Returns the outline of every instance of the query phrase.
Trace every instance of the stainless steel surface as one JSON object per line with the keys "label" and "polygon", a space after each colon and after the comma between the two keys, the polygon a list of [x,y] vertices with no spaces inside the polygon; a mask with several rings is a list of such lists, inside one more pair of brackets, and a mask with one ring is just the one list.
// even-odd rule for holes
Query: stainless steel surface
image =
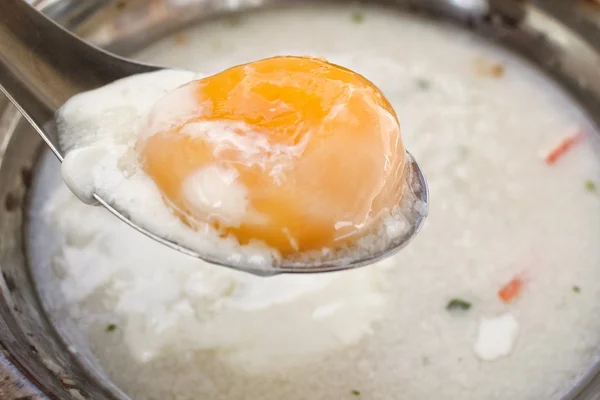
{"label": "stainless steel surface", "polygon": [[[127,399],[84,354],[73,354],[46,319],[28,269],[28,260],[24,252],[24,218],[31,172],[39,155],[40,139],[18,116],[13,108],[8,108],[0,117],[0,159],[4,148],[8,150],[0,165],[0,308],[0,371],[19,383],[21,393],[36,396],[36,387],[50,398],[75,399],[69,390],[77,389],[86,399]],[[589,1],[550,0],[524,1],[502,0],[386,0],[390,6],[435,18],[454,22],[520,54],[559,82],[596,124],[600,128],[600,11]],[[248,0],[233,2],[207,0],[171,1],[163,0],[116,2],[89,0],[82,2],[71,0],[54,0],[46,2],[47,10],[60,10],[54,17],[76,24],[78,31],[100,45],[124,55],[192,22],[230,11],[233,3],[243,9],[293,1]],[[596,400],[600,398],[600,364],[591,367],[563,400]],[[83,12],[80,18],[71,6],[76,3],[87,3],[94,13]],[[4,106],[0,97],[0,110]]]}
{"label": "stainless steel surface", "polygon": [[3,39],[0,43],[0,89],[11,101],[46,142],[60,160],[63,156],[53,126],[54,114],[71,97],[78,93],[94,89],[133,74],[153,71],[158,68],[133,62],[113,55],[85,43],[49,19],[22,0],[5,0],[0,3],[0,35]]}
{"label": "stainless steel surface", "polygon": [[[60,145],[54,124],[54,116],[60,107],[70,98],[79,93],[97,88],[131,75],[158,70],[160,68],[134,62],[89,45],[41,14],[35,8],[20,0],[4,0],[0,5],[0,35],[5,39],[0,42],[0,89],[38,133],[62,162],[64,155]],[[130,226],[162,244],[193,257],[218,265],[262,276],[269,276],[281,273],[311,273],[337,271],[365,266],[394,254],[406,246],[418,234],[427,214],[428,192],[426,180],[416,161],[409,155],[409,188],[420,204],[419,209],[409,208],[405,216],[411,227],[405,234],[390,242],[389,246],[382,250],[350,261],[345,256],[331,257],[322,262],[302,263],[285,259],[276,263],[270,269],[258,268],[246,263],[233,263],[214,256],[199,253],[181,244],[173,242],[136,224],[127,215],[126,210],[120,210],[94,193],[96,201]]]}

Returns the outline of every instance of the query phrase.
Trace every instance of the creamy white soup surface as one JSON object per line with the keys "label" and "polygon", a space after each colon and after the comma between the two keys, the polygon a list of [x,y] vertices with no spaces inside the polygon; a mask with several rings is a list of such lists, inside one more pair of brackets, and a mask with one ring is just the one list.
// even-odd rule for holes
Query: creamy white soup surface
{"label": "creamy white soup surface", "polygon": [[411,18],[386,9],[321,6],[279,9],[205,23],[162,40],[136,55],[137,59],[211,74],[237,64],[277,55],[308,55],[321,57],[361,73],[381,88],[398,114],[406,147],[420,162],[431,188],[430,216],[418,238],[398,255],[364,269],[325,275],[260,278],[215,267],[167,249],[125,226],[103,209],[84,205],[63,185],[58,185],[41,213],[32,216],[52,226],[60,240],[52,264],[52,278],[38,284],[52,315],[73,318],[107,375],[132,399],[291,400],[367,399],[371,400],[488,399],[557,399],[596,360],[600,339],[600,193],[600,167],[595,132],[573,103],[537,70],[510,54],[457,29]]}

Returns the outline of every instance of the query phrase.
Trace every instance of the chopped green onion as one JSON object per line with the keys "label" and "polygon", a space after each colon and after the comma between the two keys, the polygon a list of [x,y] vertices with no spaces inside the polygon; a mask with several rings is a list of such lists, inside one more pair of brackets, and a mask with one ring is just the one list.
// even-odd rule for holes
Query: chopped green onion
{"label": "chopped green onion", "polygon": [[580,293],[581,291],[580,287],[578,286],[573,286],[572,289],[574,293]]}
{"label": "chopped green onion", "polygon": [[118,327],[114,324],[109,324],[108,326],[107,324],[106,331],[109,332],[114,332],[117,328]]}
{"label": "chopped green onion", "polygon": [[241,25],[242,21],[242,17],[238,14],[234,15],[232,15],[229,19],[229,25],[235,27]]}
{"label": "chopped green onion", "polygon": [[596,192],[597,188],[595,183],[593,181],[589,180],[588,179],[585,183],[585,189],[590,192]]}
{"label": "chopped green onion", "polygon": [[351,391],[352,395],[356,396],[360,396],[361,392],[357,390],[353,390]]}
{"label": "chopped green onion", "polygon": [[419,88],[423,90],[427,90],[431,88],[431,82],[428,80],[424,78],[421,78],[417,79],[416,83]]}
{"label": "chopped green onion", "polygon": [[448,311],[461,310],[466,311],[470,309],[472,305],[471,303],[461,299],[455,298],[451,300],[447,304],[446,308]]}
{"label": "chopped green onion", "polygon": [[355,23],[359,24],[363,22],[364,20],[364,15],[360,12],[357,11],[352,14],[352,21]]}

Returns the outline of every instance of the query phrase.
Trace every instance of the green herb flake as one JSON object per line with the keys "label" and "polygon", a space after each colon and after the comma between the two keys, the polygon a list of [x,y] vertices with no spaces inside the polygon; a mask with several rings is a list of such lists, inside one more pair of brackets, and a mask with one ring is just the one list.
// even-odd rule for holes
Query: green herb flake
{"label": "green herb flake", "polygon": [[361,392],[357,390],[353,390],[352,389],[351,394],[355,396],[360,396],[361,394]]}
{"label": "green herb flake", "polygon": [[352,14],[352,21],[357,24],[364,22],[364,17],[363,13],[357,11]]}
{"label": "green herb flake", "polygon": [[118,327],[114,324],[109,324],[108,326],[107,324],[106,331],[109,332],[114,332],[117,328]]}
{"label": "green herb flake", "polygon": [[242,15],[237,14],[236,15],[232,15],[229,19],[229,22],[230,26],[235,27],[239,26],[242,24],[243,20],[241,16]]}
{"label": "green herb flake", "polygon": [[587,180],[585,183],[585,189],[589,192],[595,192],[597,191],[597,187],[595,183],[596,182],[590,181],[592,180]]}
{"label": "green herb flake", "polygon": [[459,310],[466,311],[470,309],[472,305],[471,303],[461,299],[455,298],[448,302],[447,307],[446,305],[446,310],[451,311]]}
{"label": "green herb flake", "polygon": [[573,286],[572,289],[574,293],[580,293],[581,291],[580,287],[578,286]]}
{"label": "green herb flake", "polygon": [[427,90],[431,88],[431,81],[428,80],[424,78],[419,78],[416,80],[416,84],[419,89],[423,90]]}

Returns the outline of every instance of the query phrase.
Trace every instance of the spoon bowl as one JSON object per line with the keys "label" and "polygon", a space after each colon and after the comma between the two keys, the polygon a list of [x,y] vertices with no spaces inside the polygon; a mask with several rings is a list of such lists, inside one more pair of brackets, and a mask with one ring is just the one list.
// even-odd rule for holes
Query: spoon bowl
{"label": "spoon bowl", "polygon": [[[76,94],[95,89],[131,75],[156,71],[162,67],[138,63],[109,53],[84,42],[44,16],[22,0],[2,0],[0,4],[0,62],[0,89],[43,139],[62,163],[64,156],[57,137],[54,118],[57,111],[64,103]],[[311,263],[285,260],[267,269],[232,263],[199,253],[147,230],[131,221],[125,212],[117,209],[97,195],[93,195],[95,200],[124,222],[153,239],[178,251],[214,264],[263,276],[285,273],[308,273],[338,271],[368,265],[396,253],[410,242],[419,231],[426,217],[428,208],[428,192],[426,180],[416,160],[408,153],[407,164],[408,188],[410,207],[403,203],[403,209],[410,209],[405,217],[409,226],[405,233],[389,243],[383,250],[353,259],[345,257],[333,258]]]}

